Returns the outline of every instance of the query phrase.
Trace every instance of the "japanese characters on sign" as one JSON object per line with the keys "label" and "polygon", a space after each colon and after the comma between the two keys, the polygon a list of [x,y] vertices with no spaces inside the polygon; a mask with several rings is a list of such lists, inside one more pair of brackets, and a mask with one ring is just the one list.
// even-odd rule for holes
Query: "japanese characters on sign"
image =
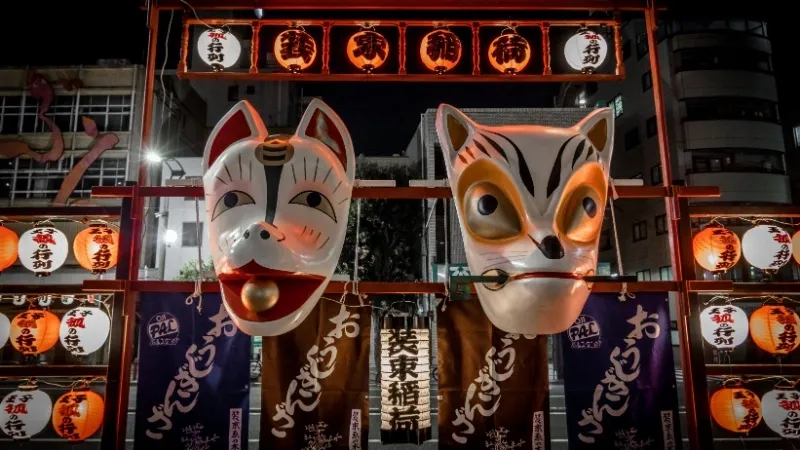
{"label": "japanese characters on sign", "polygon": [[197,42],[197,51],[202,61],[206,64],[211,67],[212,71],[217,72],[233,66],[237,63],[241,54],[241,44],[234,34],[228,30],[218,28],[214,29],[207,29],[199,35]]}
{"label": "japanese characters on sign", "polygon": [[14,391],[5,396],[0,404],[0,430],[14,440],[24,440],[29,439],[44,429],[49,422],[52,410],[52,401],[47,394],[31,386],[23,386],[18,390]]}
{"label": "japanese characters on sign", "polygon": [[58,435],[70,442],[81,442],[90,437],[98,431],[103,422],[104,408],[103,398],[93,391],[86,389],[80,389],[63,394],[55,403],[52,421]]}
{"label": "japanese characters on sign", "polygon": [[762,415],[767,426],[783,438],[796,439],[800,439],[800,394],[797,390],[775,389],[764,394],[761,399]]}
{"label": "japanese characters on sign", "polygon": [[28,356],[37,355],[46,352],[52,348],[58,340],[58,331],[59,321],[58,317],[49,311],[41,310],[29,310],[16,315],[11,322],[10,338],[15,349],[24,355]]}
{"label": "japanese characters on sign", "polygon": [[428,321],[424,318],[400,317],[387,317],[380,332],[381,336],[381,419],[382,442],[387,443],[401,443],[397,436],[406,433],[412,443],[418,444],[427,439],[426,430],[431,428],[430,405],[430,334],[428,327]]}
{"label": "japanese characters on sign", "polygon": [[102,309],[95,307],[78,307],[69,311],[62,317],[59,334],[61,343],[67,351],[76,356],[84,356],[99,350],[105,343],[108,337],[110,329],[110,320],[107,314]]}
{"label": "japanese characters on sign", "polygon": [[441,74],[451,69],[457,65],[461,58],[462,52],[462,43],[456,34],[449,30],[445,29],[437,29],[425,35],[420,44],[420,56],[424,65],[429,69],[439,74]]}
{"label": "japanese characters on sign", "polygon": [[520,72],[528,65],[531,57],[532,50],[527,40],[513,30],[509,29],[510,33],[505,32],[493,40],[489,46],[488,55],[491,66],[502,73],[513,74]]}
{"label": "japanese characters on sign", "polygon": [[63,265],[66,260],[69,251],[68,240],[65,234],[55,228],[48,226],[39,226],[25,232],[20,238],[18,251],[20,260],[25,268],[33,272],[38,276],[48,276]]}
{"label": "japanese characters on sign", "polygon": [[349,39],[347,47],[348,58],[356,67],[365,72],[369,73],[383,65],[387,59],[389,52],[389,45],[387,39],[380,33],[370,30],[365,30],[357,32]]}
{"label": "japanese characters on sign", "polygon": [[564,53],[567,63],[575,70],[585,73],[594,73],[599,66],[605,61],[608,51],[608,46],[603,36],[598,32],[587,29],[581,29],[567,41],[564,47]]}
{"label": "japanese characters on sign", "polygon": [[228,446],[229,450],[241,450],[242,436],[242,408],[231,408],[230,411],[229,436],[229,444]]}
{"label": "japanese characters on sign", "polygon": [[750,317],[750,335],[758,347],[771,354],[778,356],[785,355],[795,350],[800,344],[798,337],[798,324],[800,324],[800,317],[794,309],[781,305],[764,305],[753,312]]}
{"label": "japanese characters on sign", "polygon": [[276,59],[281,66],[293,73],[297,73],[311,66],[316,58],[317,52],[317,45],[313,37],[301,29],[289,29],[279,34],[275,40],[273,48],[274,54]]}
{"label": "japanese characters on sign", "polygon": [[746,340],[749,332],[749,323],[748,318],[744,310],[737,306],[729,304],[723,305],[713,305],[706,308],[700,313],[700,319],[701,331],[704,338],[708,343],[721,350],[729,351],[741,344]]}
{"label": "japanese characters on sign", "polygon": [[780,227],[772,225],[758,225],[746,231],[742,238],[742,248],[743,254],[748,263],[756,267],[766,271],[776,271],[789,262],[792,255],[792,240],[790,235]]}
{"label": "japanese characters on sign", "polygon": [[94,274],[103,274],[116,265],[118,257],[119,234],[110,227],[104,224],[94,224],[77,234],[73,243],[73,249],[75,257],[79,264]]}

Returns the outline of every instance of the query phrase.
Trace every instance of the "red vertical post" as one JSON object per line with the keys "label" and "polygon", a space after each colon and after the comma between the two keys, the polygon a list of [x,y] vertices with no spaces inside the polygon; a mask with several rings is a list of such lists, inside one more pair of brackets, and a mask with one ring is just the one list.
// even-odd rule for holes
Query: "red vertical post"
{"label": "red vertical post", "polygon": [[550,28],[550,24],[546,22],[541,25],[542,45],[543,75],[552,75],[551,60],[551,54],[550,33],[549,35]]}

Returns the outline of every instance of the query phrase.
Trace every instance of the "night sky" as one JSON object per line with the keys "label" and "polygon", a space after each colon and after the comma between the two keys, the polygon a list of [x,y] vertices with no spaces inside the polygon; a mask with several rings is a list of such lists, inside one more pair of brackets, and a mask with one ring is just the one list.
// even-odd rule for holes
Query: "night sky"
{"label": "night sky", "polygon": [[[403,151],[419,122],[419,114],[446,101],[460,107],[551,107],[559,85],[551,83],[302,83],[304,95],[320,95],[340,114],[350,130],[359,153],[376,154],[391,154]],[[21,6],[6,14],[12,19],[3,24],[14,38],[10,49],[0,55],[0,66],[93,64],[98,58],[125,58],[134,63],[144,64],[147,50],[146,14],[137,7],[142,0],[129,0],[65,2],[51,0],[44,2],[20,2]],[[759,16],[770,22],[769,32],[773,47],[773,60],[781,101],[781,114],[784,122],[790,125],[800,122],[795,100],[800,94],[797,82],[795,55],[796,29],[791,21],[791,14],[775,5],[771,8],[761,2],[755,11],[744,9],[743,16]],[[732,4],[703,0],[704,11],[698,11],[697,2],[687,8],[686,3],[670,2],[670,13],[675,15],[713,13],[712,4],[725,5],[723,10],[731,15]],[[739,8],[754,8],[755,3],[741,3]],[[174,32],[172,39],[177,43],[179,34]],[[175,67],[170,60],[169,68]]]}

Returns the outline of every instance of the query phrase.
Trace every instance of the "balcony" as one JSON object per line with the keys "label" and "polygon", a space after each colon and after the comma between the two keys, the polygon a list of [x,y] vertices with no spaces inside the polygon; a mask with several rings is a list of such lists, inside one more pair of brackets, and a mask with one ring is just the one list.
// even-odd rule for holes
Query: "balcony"
{"label": "balcony", "polygon": [[791,197],[788,176],[782,173],[776,173],[767,169],[763,169],[759,172],[751,171],[734,171],[695,173],[687,172],[687,178],[689,185],[702,186],[719,186],[722,196],[718,199],[697,199],[692,202],[726,202],[771,203],[791,203]]}
{"label": "balcony", "polygon": [[740,70],[690,70],[688,65],[686,69],[680,68],[676,76],[675,91],[676,95],[679,99],[705,97],[746,97],[764,99],[777,102],[777,90],[774,76],[768,73]]}
{"label": "balcony", "polygon": [[683,122],[685,136],[686,150],[710,149],[719,148],[753,148],[785,152],[782,126],[773,122],[744,120],[695,120]]}

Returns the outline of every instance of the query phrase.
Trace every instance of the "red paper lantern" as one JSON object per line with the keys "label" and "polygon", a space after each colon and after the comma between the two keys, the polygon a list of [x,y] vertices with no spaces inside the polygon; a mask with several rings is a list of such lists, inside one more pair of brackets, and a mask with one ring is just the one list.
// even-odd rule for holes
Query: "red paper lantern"
{"label": "red paper lantern", "polygon": [[700,266],[709,271],[714,272],[726,271],[734,266],[739,261],[741,254],[741,244],[737,235],[728,229],[721,227],[709,226],[698,233],[693,239],[693,250],[695,259]]}
{"label": "red paper lantern", "polygon": [[753,392],[747,389],[739,388],[724,388],[715,392],[711,397],[709,404],[711,414],[717,424],[721,427],[729,431],[737,433],[747,433],[753,428],[759,424],[762,418],[761,407],[761,403],[758,396]]}
{"label": "red paper lantern", "polygon": [[53,409],[52,424],[57,434],[69,442],[78,443],[92,436],[102,426],[104,415],[104,405],[103,398],[93,391],[86,389],[81,389],[66,393],[57,400]]}
{"label": "red paper lantern", "polygon": [[312,65],[316,57],[317,51],[316,43],[312,36],[307,33],[303,30],[298,28],[292,28],[279,34],[275,40],[273,48],[274,54],[277,61],[281,66],[293,73],[298,73]]}
{"label": "red paper lantern", "polygon": [[389,52],[389,44],[385,37],[379,33],[371,30],[363,30],[354,34],[348,41],[347,50],[348,58],[353,65],[366,73],[370,73],[384,64],[387,59]]}
{"label": "red paper lantern", "polygon": [[52,348],[59,339],[59,335],[60,321],[56,315],[48,311],[42,310],[29,310],[16,315],[11,322],[11,328],[10,339],[14,348],[26,356],[37,355],[46,352]]}
{"label": "red paper lantern", "polygon": [[446,29],[436,29],[423,37],[420,47],[420,56],[423,63],[427,68],[439,74],[446,72],[456,66],[460,60],[462,52],[462,45],[460,40],[456,34]]}
{"label": "red paper lantern", "polygon": [[489,46],[488,55],[489,61],[493,68],[500,72],[508,74],[516,74],[523,70],[528,64],[531,58],[532,50],[527,40],[517,33],[512,28],[508,28],[501,33],[501,35],[494,39]]}
{"label": "red paper lantern", "polygon": [[81,266],[95,274],[102,274],[117,264],[119,241],[119,234],[110,227],[104,224],[94,224],[77,234],[73,243],[73,249],[76,259]]}
{"label": "red paper lantern", "polygon": [[11,266],[17,260],[19,238],[14,231],[0,224],[0,271],[4,270]]}

